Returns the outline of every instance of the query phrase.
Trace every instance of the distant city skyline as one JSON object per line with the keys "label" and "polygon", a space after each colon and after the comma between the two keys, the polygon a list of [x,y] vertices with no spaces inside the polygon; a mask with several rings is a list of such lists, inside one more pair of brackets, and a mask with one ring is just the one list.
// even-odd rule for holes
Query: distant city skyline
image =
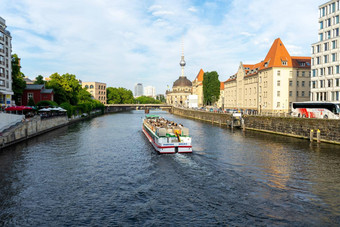
{"label": "distant city skyline", "polygon": [[4,18],[12,37],[13,52],[21,58],[22,73],[32,79],[39,75],[47,77],[56,72],[61,74],[68,73],[75,74],[81,81],[94,81],[99,80],[112,87],[124,87],[133,91],[135,85],[130,81],[140,81],[157,89],[158,93],[164,93],[181,74],[179,63],[181,56],[181,42],[183,39],[186,64],[185,74],[189,80],[193,80],[201,68],[205,71],[217,71],[220,75],[219,80],[224,81],[237,71],[240,61],[251,64],[261,60],[275,38],[281,38],[292,55],[311,56],[311,45],[318,41],[318,6],[328,1],[322,0],[279,1],[261,0],[182,1],[122,1],[68,1],[20,0],[16,1],[4,0],[0,2],[0,16]]}

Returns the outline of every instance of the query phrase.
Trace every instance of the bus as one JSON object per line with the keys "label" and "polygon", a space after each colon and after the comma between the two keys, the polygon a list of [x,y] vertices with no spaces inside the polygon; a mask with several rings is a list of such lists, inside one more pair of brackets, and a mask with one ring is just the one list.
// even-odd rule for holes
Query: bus
{"label": "bus", "polygon": [[326,102],[295,102],[297,103],[293,103],[292,110],[292,115],[293,117],[312,118],[335,119],[340,119],[340,103]]}

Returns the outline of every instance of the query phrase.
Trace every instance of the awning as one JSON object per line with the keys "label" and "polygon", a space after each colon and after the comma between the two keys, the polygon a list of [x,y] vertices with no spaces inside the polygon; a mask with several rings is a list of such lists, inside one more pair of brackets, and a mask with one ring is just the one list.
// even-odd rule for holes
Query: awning
{"label": "awning", "polygon": [[4,110],[7,111],[19,111],[28,110],[32,110],[32,108],[31,107],[23,106],[12,106],[14,107],[9,107]]}
{"label": "awning", "polygon": [[10,91],[0,90],[0,94],[10,95],[14,95],[14,92]]}

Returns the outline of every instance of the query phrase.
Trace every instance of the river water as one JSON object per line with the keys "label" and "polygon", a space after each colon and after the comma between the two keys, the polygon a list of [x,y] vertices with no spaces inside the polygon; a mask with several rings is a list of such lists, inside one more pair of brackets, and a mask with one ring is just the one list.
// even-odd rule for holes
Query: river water
{"label": "river water", "polygon": [[11,147],[0,153],[0,226],[170,226],[203,226],[226,225],[232,226],[267,225],[302,226],[334,226],[340,224],[340,146],[313,143],[303,140],[248,131],[244,133],[239,130],[233,131],[210,124],[177,117],[164,112],[156,112],[189,128],[193,139],[193,154],[158,155],[141,131],[142,111],[106,115],[65,127]]}

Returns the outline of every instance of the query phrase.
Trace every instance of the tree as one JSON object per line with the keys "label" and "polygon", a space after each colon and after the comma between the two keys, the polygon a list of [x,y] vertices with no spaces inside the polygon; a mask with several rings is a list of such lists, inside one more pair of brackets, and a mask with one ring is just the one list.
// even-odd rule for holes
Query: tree
{"label": "tree", "polygon": [[76,105],[78,102],[78,94],[79,92],[82,88],[79,82],[79,80],[77,80],[75,75],[66,73],[62,75],[63,80],[63,84],[62,85],[67,93],[67,97],[70,102],[71,105]]}
{"label": "tree", "polygon": [[28,101],[28,104],[26,105],[31,106],[35,106],[35,103],[32,97],[30,97]]}
{"label": "tree", "polygon": [[158,100],[162,102],[162,103],[166,103],[166,100],[163,94],[159,94],[161,95],[157,95],[156,98]]}
{"label": "tree", "polygon": [[121,103],[121,99],[118,91],[118,88],[110,87],[108,87],[107,90],[107,103],[110,104],[119,104]]}
{"label": "tree", "polygon": [[65,90],[63,86],[62,87],[63,82],[63,78],[57,73],[55,73],[50,76],[51,81],[50,79],[46,85],[46,87],[49,88],[53,89],[54,95],[54,101],[58,103],[59,104],[66,102],[69,102],[67,98],[67,95]]}
{"label": "tree", "polygon": [[131,90],[127,90],[126,88],[120,88],[122,87],[118,88],[118,91],[121,97],[121,100],[122,104],[130,104],[134,103],[134,101],[133,94]]}
{"label": "tree", "polygon": [[39,75],[34,79],[36,79],[34,83],[35,84],[41,84],[39,85],[44,84],[45,84],[45,81],[43,80],[43,76]]}
{"label": "tree", "polygon": [[12,89],[14,93],[14,95],[13,97],[16,103],[18,103],[18,98],[20,98],[21,97],[26,86],[26,82],[24,80],[24,74],[20,71],[21,67],[20,64],[20,60],[17,54],[13,54],[11,63],[12,65]]}
{"label": "tree", "polygon": [[218,78],[219,76],[217,72],[215,71],[211,71],[213,72],[206,72],[204,73],[203,82],[203,88],[204,102],[206,105],[210,105],[214,104],[218,99],[219,101],[220,91],[220,82]]}
{"label": "tree", "polygon": [[82,89],[80,84],[75,75],[66,73],[61,76],[57,73],[55,73],[50,76],[50,80],[47,84],[46,88],[52,88],[54,92],[55,100],[58,104],[66,102],[68,102],[72,105],[77,105],[78,103],[78,95],[81,89]]}
{"label": "tree", "polygon": [[110,104],[129,104],[134,103],[134,100],[132,91],[125,88],[119,87],[120,88],[108,87],[107,90],[107,103]]}
{"label": "tree", "polygon": [[92,97],[90,93],[85,89],[81,88],[78,93],[78,97],[77,98],[79,103],[84,103],[84,102],[92,100]]}
{"label": "tree", "polygon": [[143,96],[141,96],[135,99],[136,104],[137,103],[142,104],[161,104],[161,101],[159,100],[157,100],[151,97]]}

